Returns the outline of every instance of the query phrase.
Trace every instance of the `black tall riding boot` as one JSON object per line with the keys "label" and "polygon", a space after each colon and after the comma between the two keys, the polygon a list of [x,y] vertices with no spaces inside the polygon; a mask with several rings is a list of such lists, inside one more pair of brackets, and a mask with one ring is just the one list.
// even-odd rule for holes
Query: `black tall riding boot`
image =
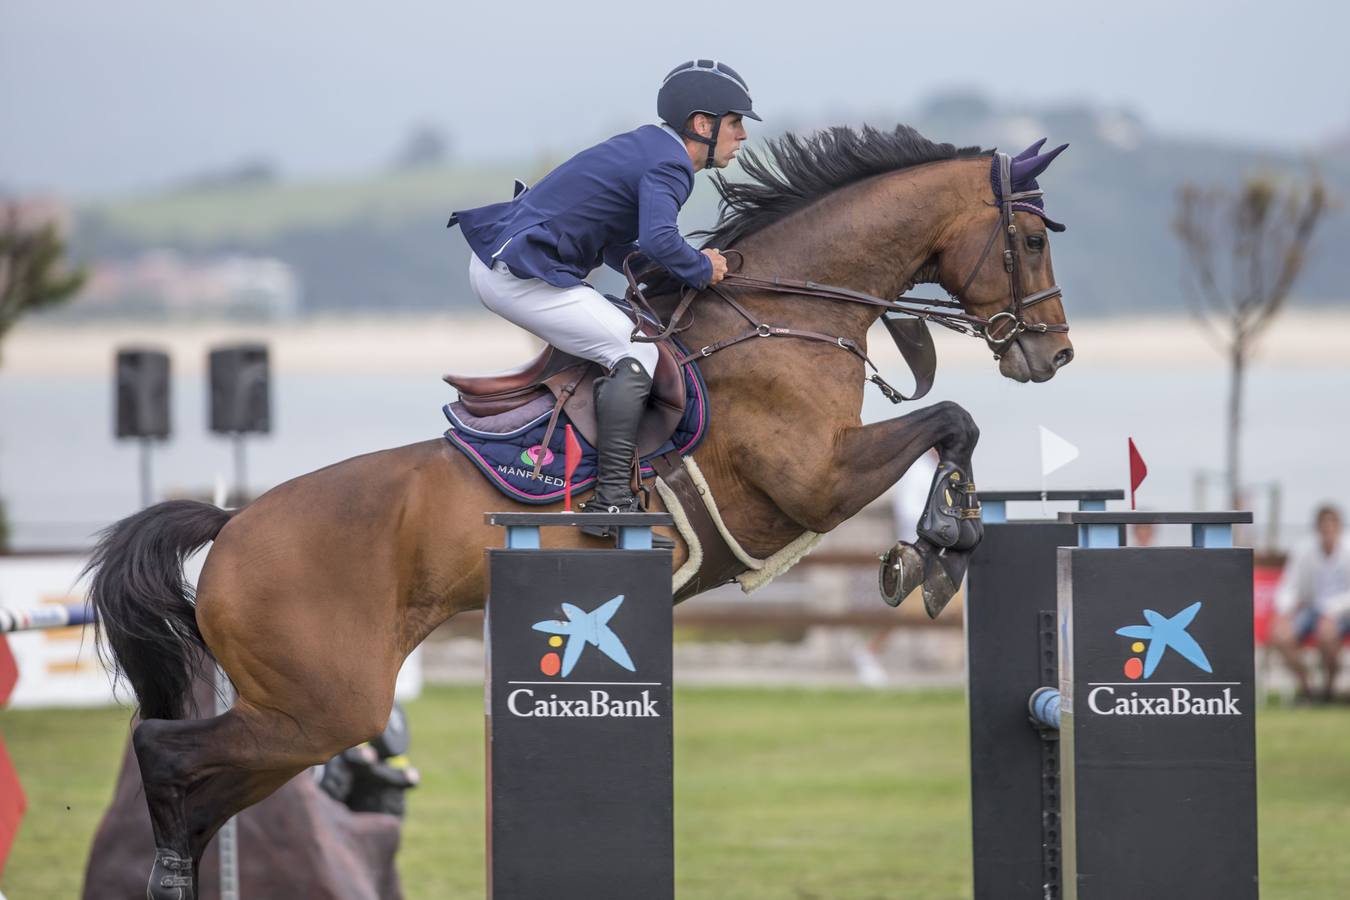
{"label": "black tall riding boot", "polygon": [[[618,361],[611,374],[597,378],[594,383],[594,397],[598,435],[598,473],[595,495],[583,506],[586,512],[625,512],[640,511],[640,504],[633,492],[631,479],[636,449],[638,426],[652,387],[652,379],[638,362],[629,356]],[[599,526],[585,526],[583,531],[603,535],[610,530]]]}

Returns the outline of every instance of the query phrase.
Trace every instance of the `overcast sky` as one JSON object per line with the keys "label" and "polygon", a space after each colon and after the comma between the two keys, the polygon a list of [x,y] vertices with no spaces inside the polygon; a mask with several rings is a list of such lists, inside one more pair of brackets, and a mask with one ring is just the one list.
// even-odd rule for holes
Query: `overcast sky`
{"label": "overcast sky", "polygon": [[748,79],[757,107],[770,122],[816,123],[835,117],[903,113],[937,90],[973,86],[1001,104],[1083,102],[1126,107],[1158,131],[1298,148],[1350,130],[1350,3],[1183,0],[992,2],[837,0],[816,4],[730,0],[721,4],[591,0],[484,2],[182,0],[0,0],[0,186],[88,194],[130,190],[255,156],[274,159],[291,178],[364,171],[384,163],[415,122],[443,127],[464,159],[519,158],[571,152],[590,140],[654,118],[654,91],[669,67],[694,56],[728,61]]}

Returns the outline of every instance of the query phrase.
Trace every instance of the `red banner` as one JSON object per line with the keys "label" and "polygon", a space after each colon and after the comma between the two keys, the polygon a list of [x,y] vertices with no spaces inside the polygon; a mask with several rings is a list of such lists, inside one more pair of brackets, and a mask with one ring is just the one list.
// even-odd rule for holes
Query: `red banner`
{"label": "red banner", "polygon": [[[11,846],[17,834],[20,822],[26,809],[26,798],[22,790],[17,773],[5,748],[2,737],[0,739],[0,872],[2,872]],[[0,633],[0,708],[6,704],[18,677],[17,665],[4,635]]]}
{"label": "red banner", "polygon": [[17,682],[18,676],[17,663],[9,646],[5,635],[0,634],[0,709],[6,705]]}

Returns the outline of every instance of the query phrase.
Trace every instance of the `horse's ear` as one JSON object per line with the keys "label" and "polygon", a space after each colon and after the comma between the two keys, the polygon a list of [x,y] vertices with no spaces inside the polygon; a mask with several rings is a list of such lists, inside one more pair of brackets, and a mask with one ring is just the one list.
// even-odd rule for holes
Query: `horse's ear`
{"label": "horse's ear", "polygon": [[1029,184],[1048,167],[1053,160],[1068,147],[1066,143],[1047,153],[1036,155],[1025,159],[1020,157],[1011,161],[1011,173],[1014,191]]}
{"label": "horse's ear", "polygon": [[1015,161],[1029,159],[1035,156],[1046,142],[1047,138],[1043,137],[1018,154],[1012,159]]}

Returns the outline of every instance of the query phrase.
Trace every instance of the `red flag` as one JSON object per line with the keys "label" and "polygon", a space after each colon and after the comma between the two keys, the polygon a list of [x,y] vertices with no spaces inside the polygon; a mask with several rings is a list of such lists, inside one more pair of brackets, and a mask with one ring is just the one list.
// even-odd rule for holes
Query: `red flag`
{"label": "red flag", "polygon": [[18,679],[19,674],[16,660],[4,634],[0,633],[0,709],[5,706]]}
{"label": "red flag", "polygon": [[[9,851],[13,843],[26,808],[27,802],[14,766],[0,736],[0,871],[2,871]],[[17,665],[4,634],[0,632],[0,707],[4,707],[18,678]]]}
{"label": "red flag", "polygon": [[566,424],[565,429],[565,471],[564,475],[565,505],[565,511],[571,511],[571,488],[573,475],[582,458],[582,449],[574,434],[572,424]]}
{"label": "red flag", "polygon": [[1135,492],[1145,479],[1148,473],[1147,467],[1142,457],[1139,453],[1132,438],[1128,438],[1128,442],[1130,477],[1130,487],[1131,509],[1136,509]]}

